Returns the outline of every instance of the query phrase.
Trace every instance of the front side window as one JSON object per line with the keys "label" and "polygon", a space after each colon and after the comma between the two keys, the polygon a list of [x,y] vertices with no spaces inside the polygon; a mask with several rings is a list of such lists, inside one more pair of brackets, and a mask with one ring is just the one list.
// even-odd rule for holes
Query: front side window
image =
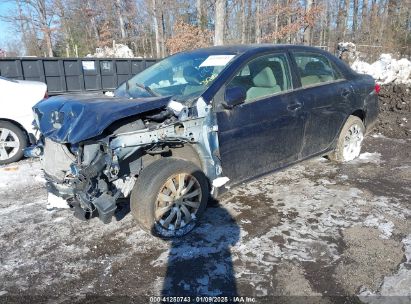
{"label": "front side window", "polygon": [[298,72],[301,81],[302,87],[306,87],[315,85],[323,83],[331,82],[342,78],[338,70],[334,68],[329,59],[324,56],[320,54],[312,53],[299,53],[295,52],[294,57],[298,68]]}
{"label": "front side window", "polygon": [[184,101],[198,97],[210,86],[220,73],[232,60],[236,54],[211,54],[206,51],[201,52],[200,51],[180,53],[169,57],[151,66],[124,83],[114,92],[115,96],[125,96],[133,98],[156,96],[172,96],[177,100]]}
{"label": "front side window", "polygon": [[285,54],[272,54],[270,55],[265,55],[252,60],[243,67],[231,81],[228,85],[229,88],[238,86],[243,87],[246,91],[246,102],[251,102],[262,98],[268,96],[283,92],[292,89],[290,73],[288,62]]}

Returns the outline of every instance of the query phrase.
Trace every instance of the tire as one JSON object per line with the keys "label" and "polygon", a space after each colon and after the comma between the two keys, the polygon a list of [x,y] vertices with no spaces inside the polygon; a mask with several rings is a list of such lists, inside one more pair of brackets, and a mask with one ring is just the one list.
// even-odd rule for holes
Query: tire
{"label": "tire", "polygon": [[28,141],[27,137],[24,131],[18,126],[10,122],[6,121],[0,121],[0,165],[12,163],[17,161],[23,158],[23,150],[27,147]]}
{"label": "tire", "polygon": [[[190,162],[174,158],[165,158],[156,161],[143,169],[134,186],[130,198],[131,212],[133,216],[137,221],[140,227],[154,235],[163,238],[169,238],[183,236],[192,230],[203,213],[206,207],[209,195],[209,185],[207,177],[204,174],[197,166]],[[170,221],[166,220],[171,217]]]}
{"label": "tire", "polygon": [[340,133],[335,150],[330,154],[328,156],[329,159],[335,162],[340,163],[351,161],[359,156],[361,151],[361,147],[365,132],[365,128],[363,123],[361,119],[355,116],[350,115]]}

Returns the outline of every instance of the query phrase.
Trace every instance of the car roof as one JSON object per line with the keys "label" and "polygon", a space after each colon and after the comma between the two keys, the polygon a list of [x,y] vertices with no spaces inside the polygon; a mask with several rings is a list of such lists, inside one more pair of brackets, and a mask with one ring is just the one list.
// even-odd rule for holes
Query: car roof
{"label": "car roof", "polygon": [[290,49],[304,51],[320,51],[325,52],[318,48],[303,45],[281,44],[238,44],[236,45],[232,45],[214,46],[206,48],[197,49],[196,51],[202,52],[219,53],[223,52],[241,54],[251,52],[256,53],[273,50],[273,51],[278,50]]}

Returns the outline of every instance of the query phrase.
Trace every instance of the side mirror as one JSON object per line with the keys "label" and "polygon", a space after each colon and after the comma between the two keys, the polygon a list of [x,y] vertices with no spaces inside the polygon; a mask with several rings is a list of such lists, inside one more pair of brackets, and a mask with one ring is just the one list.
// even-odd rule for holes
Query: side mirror
{"label": "side mirror", "polygon": [[230,109],[237,105],[244,103],[246,99],[246,91],[243,87],[237,86],[235,87],[227,88],[225,91],[225,100],[223,104],[224,108]]}

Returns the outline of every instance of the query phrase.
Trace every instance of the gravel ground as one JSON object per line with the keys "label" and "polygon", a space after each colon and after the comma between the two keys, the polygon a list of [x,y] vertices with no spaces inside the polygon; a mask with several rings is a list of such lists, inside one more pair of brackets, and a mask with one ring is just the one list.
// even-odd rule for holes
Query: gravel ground
{"label": "gravel ground", "polygon": [[[113,223],[106,225],[95,219],[83,223],[72,217],[72,210],[49,207],[39,162],[27,160],[0,168],[0,302],[18,302],[71,303],[75,302],[150,303],[153,296],[183,296],[187,295],[228,296],[231,302],[236,302],[234,296],[247,296],[259,303],[411,303],[411,90],[403,86],[383,86],[380,97],[381,114],[374,135],[367,137],[360,158],[348,164],[336,165],[323,158],[313,159],[231,190],[217,202],[211,202],[199,226],[184,238],[166,241],[152,237],[138,228],[129,213],[129,205],[124,201]],[[194,303],[209,302],[205,299],[190,298]]]}
{"label": "gravel ground", "polygon": [[325,303],[346,302],[385,303],[388,298],[391,303],[410,303],[411,297],[411,140],[387,138],[379,134],[367,137],[361,158],[347,164],[336,165],[323,158],[316,158],[234,189],[217,202],[211,203],[199,226],[186,237],[168,242],[152,237],[138,228],[128,212],[127,202],[123,204],[116,220],[106,226],[96,219],[85,222],[78,221],[69,209],[47,209],[47,197],[39,163],[27,160],[0,168],[0,302],[47,302],[72,303],[76,301],[95,303],[102,301],[121,303],[133,300],[137,303],[149,303],[150,296],[221,295],[254,297],[255,303],[272,303],[274,298],[278,302]]}

